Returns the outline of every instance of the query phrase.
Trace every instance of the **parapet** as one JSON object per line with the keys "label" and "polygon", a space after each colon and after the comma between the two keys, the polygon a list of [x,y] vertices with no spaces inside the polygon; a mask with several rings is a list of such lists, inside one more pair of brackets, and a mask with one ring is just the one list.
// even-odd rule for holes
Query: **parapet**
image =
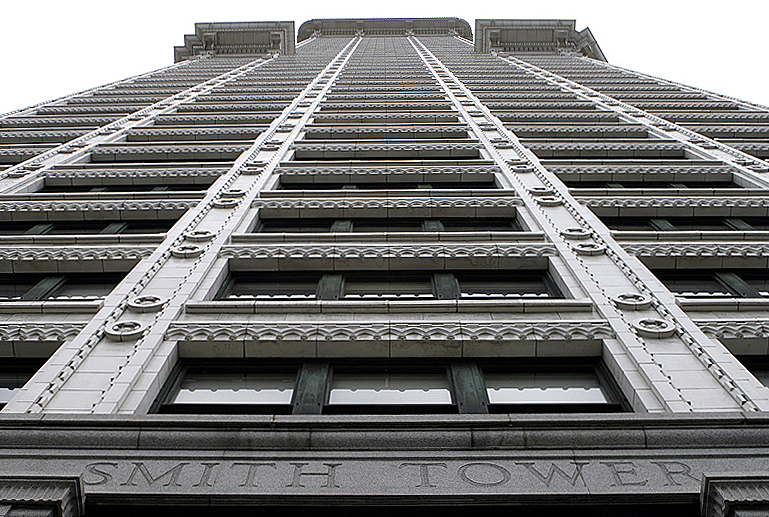
{"label": "parapet", "polygon": [[271,22],[202,23],[195,24],[195,34],[185,35],[185,42],[183,46],[174,47],[174,61],[178,62],[193,56],[208,52],[212,52],[218,55],[257,55],[272,54],[276,52],[283,54],[295,54],[295,25],[293,21],[275,21]]}
{"label": "parapet", "polygon": [[467,39],[472,39],[472,30],[468,22],[459,18],[379,18],[375,19],[315,19],[304,22],[300,27],[298,33],[298,41],[302,41],[314,35],[343,36],[359,34],[372,35],[378,35],[431,34],[435,35],[454,34]]}
{"label": "parapet", "polygon": [[560,49],[570,49],[581,53],[586,56],[603,61],[607,61],[589,28],[577,32],[575,20],[523,20],[501,19],[475,20],[475,51],[481,53],[488,53],[492,51],[519,52],[551,52]]}

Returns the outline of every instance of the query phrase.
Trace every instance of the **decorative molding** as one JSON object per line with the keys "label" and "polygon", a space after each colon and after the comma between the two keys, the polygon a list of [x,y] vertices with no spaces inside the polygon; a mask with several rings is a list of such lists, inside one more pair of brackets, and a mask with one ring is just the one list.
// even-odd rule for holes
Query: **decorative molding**
{"label": "decorative molding", "polygon": [[462,322],[438,323],[421,322],[417,323],[385,322],[308,323],[238,322],[204,323],[194,322],[172,323],[165,337],[167,340],[186,341],[300,341],[304,342],[327,341],[437,341],[464,342],[487,341],[499,342],[520,341],[574,341],[608,339],[614,335],[609,323],[598,321],[544,321],[540,322],[522,321],[498,321],[491,323],[466,323]]}
{"label": "decorative molding", "polygon": [[704,517],[734,517],[766,515],[769,510],[769,476],[764,473],[747,474],[739,473],[734,473],[713,475],[704,473],[700,498],[701,512]]}
{"label": "decorative molding", "polygon": [[590,208],[686,208],[695,207],[708,208],[719,207],[730,208],[734,207],[741,208],[769,208],[769,197],[682,197],[678,196],[662,197],[608,197],[576,197],[580,202]]}
{"label": "decorative molding", "polygon": [[137,167],[129,168],[111,167],[95,168],[91,167],[82,169],[70,168],[55,168],[46,170],[44,174],[46,178],[57,179],[63,179],[96,178],[100,179],[127,178],[149,178],[153,179],[176,178],[215,178],[227,172],[230,169],[200,166],[181,168],[174,167],[162,168],[141,168]]}
{"label": "decorative molding", "polygon": [[389,198],[353,199],[349,198],[323,199],[305,199],[299,198],[257,199],[251,204],[252,208],[281,211],[295,209],[307,210],[368,209],[409,210],[419,208],[463,209],[461,208],[491,209],[508,208],[512,210],[518,206],[523,206],[523,202],[520,198],[508,196],[496,198],[471,197],[455,197]]}
{"label": "decorative molding", "polygon": [[755,243],[726,243],[722,244],[709,242],[699,243],[662,243],[644,242],[642,243],[623,243],[622,248],[631,255],[643,257],[656,257],[660,256],[675,257],[682,256],[717,257],[756,257],[769,256],[769,244]]}
{"label": "decorative molding", "polygon": [[769,337],[769,323],[765,323],[759,320],[726,320],[720,319],[718,320],[695,320],[694,322],[708,337],[716,339],[733,339],[756,338],[765,338]]}
{"label": "decorative molding", "polygon": [[232,245],[223,247],[218,256],[231,259],[297,259],[301,260],[322,259],[351,259],[366,260],[386,258],[411,258],[420,259],[441,258],[454,259],[470,257],[474,258],[491,257],[549,257],[558,255],[556,247],[551,244],[431,244],[419,245],[401,244],[364,246],[353,244],[332,243],[328,244],[285,245]]}
{"label": "decorative molding", "polygon": [[159,211],[185,211],[197,205],[200,201],[185,199],[158,199],[154,200],[129,200],[125,201],[97,200],[79,200],[63,201],[59,200],[45,201],[0,201],[0,212],[87,212],[144,211],[150,212]]}
{"label": "decorative molding", "polygon": [[631,176],[635,179],[655,180],[663,176],[679,178],[685,176],[690,179],[694,179],[694,176],[705,175],[710,179],[715,175],[722,175],[731,178],[732,173],[739,170],[727,165],[713,165],[700,164],[696,165],[678,166],[666,165],[662,166],[648,165],[594,165],[587,166],[581,165],[546,165],[547,170],[558,175],[603,176]]}
{"label": "decorative molding", "polygon": [[[81,479],[77,477],[14,477],[0,477],[0,505],[17,505],[55,508],[54,513],[57,517],[78,517],[84,513],[84,497]],[[14,515],[13,510],[10,515]]]}
{"label": "decorative molding", "polygon": [[0,323],[0,341],[51,341],[62,342],[73,338],[85,327],[85,323],[80,324],[76,323]]}
{"label": "decorative molding", "polygon": [[105,246],[101,247],[89,246],[46,247],[28,248],[14,246],[9,248],[0,248],[0,260],[15,261],[21,261],[72,260],[76,261],[99,260],[140,260],[150,256],[155,249],[155,246]]}
{"label": "decorative molding", "polygon": [[182,141],[173,145],[148,143],[143,145],[139,144],[111,143],[102,145],[92,151],[93,156],[149,154],[175,154],[198,153],[223,153],[239,155],[250,148],[252,144],[250,142],[243,144],[210,144],[196,143],[192,142],[188,143]]}

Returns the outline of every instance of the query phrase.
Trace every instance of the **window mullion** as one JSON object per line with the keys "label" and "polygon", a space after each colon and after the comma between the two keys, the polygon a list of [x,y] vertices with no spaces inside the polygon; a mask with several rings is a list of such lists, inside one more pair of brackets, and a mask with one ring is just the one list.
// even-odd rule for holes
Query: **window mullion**
{"label": "window mullion", "polygon": [[293,405],[293,414],[320,414],[326,399],[326,393],[329,382],[330,368],[328,363],[305,362],[300,370],[297,382]]}
{"label": "window mullion", "polygon": [[46,276],[22,296],[20,300],[39,300],[44,299],[52,295],[55,291],[63,286],[66,282],[65,276]]}
{"label": "window mullion", "polygon": [[459,413],[488,413],[488,399],[485,386],[481,372],[476,363],[472,362],[452,362],[450,366],[451,378],[454,391],[455,402],[457,403]]}
{"label": "window mullion", "polygon": [[332,274],[323,274],[319,282],[316,297],[318,300],[338,300],[342,297],[343,281],[343,274],[334,273]]}
{"label": "window mullion", "polygon": [[331,232],[352,232],[353,228],[353,224],[351,220],[335,220],[331,227]]}
{"label": "window mullion", "polygon": [[731,272],[715,272],[713,274],[716,280],[725,287],[736,294],[742,297],[753,298],[760,298],[761,296],[757,290],[748,284],[737,275]]}
{"label": "window mullion", "polygon": [[459,299],[461,296],[460,288],[457,280],[454,274],[450,273],[437,273],[433,275],[433,281],[436,299]]}

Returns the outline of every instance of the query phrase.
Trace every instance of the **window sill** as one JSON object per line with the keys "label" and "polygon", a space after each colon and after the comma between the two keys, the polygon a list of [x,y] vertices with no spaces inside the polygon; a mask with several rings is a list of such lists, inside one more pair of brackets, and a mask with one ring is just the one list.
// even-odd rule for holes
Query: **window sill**
{"label": "window sill", "polygon": [[238,234],[233,235],[231,239],[232,243],[295,242],[406,242],[412,243],[421,241],[438,242],[462,242],[475,241],[536,242],[544,242],[544,233],[540,232],[510,231],[442,232],[434,232],[334,232],[317,233],[313,232],[297,233],[260,233]]}
{"label": "window sill", "polygon": [[258,314],[313,313],[410,313],[473,313],[483,312],[516,313],[573,312],[591,312],[593,307],[591,300],[557,299],[530,299],[491,300],[386,300],[358,301],[339,300],[273,301],[239,300],[204,301],[186,303],[186,312],[190,314],[221,313]]}
{"label": "window sill", "polygon": [[22,235],[0,236],[0,245],[12,245],[17,244],[22,245],[35,244],[58,245],[81,244],[105,244],[120,243],[124,244],[147,243],[161,243],[165,237],[166,233],[155,233],[153,234],[82,234],[60,235]]}
{"label": "window sill", "polygon": [[676,297],[676,303],[685,310],[690,311],[764,311],[769,310],[769,298],[722,298],[716,299]]}
{"label": "window sill", "polygon": [[105,302],[101,300],[84,300],[80,301],[68,300],[17,301],[0,301],[0,313],[9,313],[13,314],[26,313],[73,313],[96,314]]}
{"label": "window sill", "polygon": [[624,231],[612,230],[612,236],[619,241],[663,241],[667,242],[682,241],[700,241],[704,240],[711,241],[764,241],[769,240],[769,231],[742,231],[738,230],[706,231],[701,230],[683,231],[653,231],[649,230],[633,231]]}
{"label": "window sill", "polygon": [[276,190],[260,192],[260,198],[321,198],[325,200],[331,198],[425,198],[448,197],[513,197],[518,198],[517,192],[513,190],[491,188],[487,189],[416,189],[364,190]]}

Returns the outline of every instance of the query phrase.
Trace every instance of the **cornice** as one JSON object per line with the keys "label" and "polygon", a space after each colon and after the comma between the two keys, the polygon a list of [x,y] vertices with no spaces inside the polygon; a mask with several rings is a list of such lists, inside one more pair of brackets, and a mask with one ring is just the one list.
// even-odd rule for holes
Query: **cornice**
{"label": "cornice", "polygon": [[745,243],[733,243],[693,242],[680,243],[670,242],[662,243],[643,242],[639,243],[622,243],[623,249],[632,255],[643,257],[694,257],[760,257],[769,256],[769,245],[757,242]]}
{"label": "cornice", "polygon": [[250,322],[203,323],[199,322],[176,322],[171,324],[164,338],[175,341],[278,342],[420,342],[452,343],[455,347],[478,342],[556,341],[561,342],[591,341],[611,338],[615,335],[608,323],[600,321],[499,321],[484,323],[450,322],[444,323],[420,322],[411,323],[391,322],[316,322],[302,323]]}
{"label": "cornice", "polygon": [[0,212],[38,212],[42,213],[55,212],[111,212],[132,211],[136,212],[143,211],[149,212],[162,211],[184,211],[197,205],[200,201],[187,199],[177,200],[158,199],[154,200],[116,201],[91,200],[85,201],[74,200],[70,201],[0,201]]}
{"label": "cornice", "polygon": [[154,246],[90,246],[40,247],[28,248],[17,246],[11,247],[0,247],[0,260],[13,261],[46,261],[69,260],[77,261],[100,260],[140,260],[151,255],[155,248]]}
{"label": "cornice", "polygon": [[733,207],[742,208],[769,208],[769,196],[755,197],[685,197],[681,196],[659,197],[587,197],[577,196],[578,201],[591,208],[711,208],[718,207],[729,208]]}
{"label": "cornice", "polygon": [[[769,323],[755,319],[719,319],[717,320],[694,320],[695,324],[709,337],[719,339],[735,339],[758,338],[765,338],[769,337]],[[719,310],[715,307],[714,310]]]}
{"label": "cornice", "polygon": [[59,322],[57,323],[0,323],[0,341],[53,341],[62,342],[73,338],[85,327],[85,323],[65,323]]}
{"label": "cornice", "polygon": [[379,259],[404,260],[422,260],[439,259],[443,260],[484,259],[492,261],[484,265],[493,267],[499,258],[528,258],[552,257],[558,255],[555,245],[534,243],[528,244],[486,244],[482,243],[464,244],[432,243],[420,245],[396,243],[392,244],[364,245],[340,243],[323,243],[325,244],[285,245],[273,244],[251,245],[233,245],[222,247],[219,257],[231,259],[242,259],[325,260],[336,262],[347,260],[354,260],[353,264],[364,265],[366,261]]}

